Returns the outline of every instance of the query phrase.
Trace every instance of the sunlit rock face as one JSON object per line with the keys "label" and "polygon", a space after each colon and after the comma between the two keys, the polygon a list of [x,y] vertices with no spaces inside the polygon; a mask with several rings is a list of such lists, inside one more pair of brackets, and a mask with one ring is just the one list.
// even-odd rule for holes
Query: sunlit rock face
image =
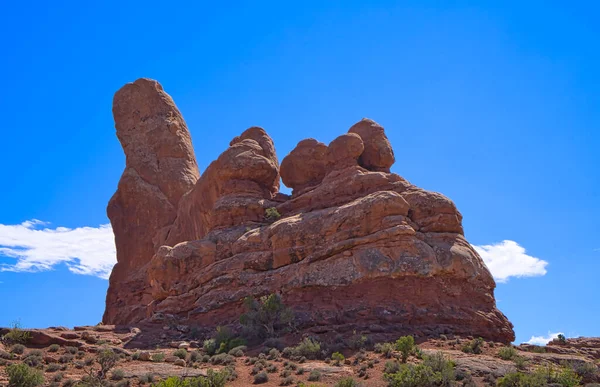
{"label": "sunlit rock face", "polygon": [[[363,119],[327,145],[313,139],[302,140],[279,164],[274,143],[263,128],[251,127],[232,140],[229,147],[199,175],[187,126],[173,102],[156,81],[142,79],[123,87],[115,96],[113,111],[118,135],[128,160],[117,190],[107,207],[117,243],[118,261],[111,276],[104,321],[111,324],[129,324],[152,320],[153,316],[169,314],[183,323],[211,326],[235,323],[242,312],[243,297],[279,293],[286,304],[295,310],[299,329],[320,333],[362,331],[434,335],[449,333],[477,336],[504,342],[515,340],[512,325],[496,307],[494,297],[495,282],[478,254],[464,238],[460,212],[446,196],[416,187],[390,170],[396,158],[383,127],[371,120]],[[294,191],[291,196],[279,193],[279,178]],[[265,216],[275,208],[280,217]]]}

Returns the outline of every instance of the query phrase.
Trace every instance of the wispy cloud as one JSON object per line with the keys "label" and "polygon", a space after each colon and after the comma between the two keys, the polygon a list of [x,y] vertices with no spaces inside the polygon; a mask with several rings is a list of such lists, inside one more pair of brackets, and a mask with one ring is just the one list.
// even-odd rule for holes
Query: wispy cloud
{"label": "wispy cloud", "polygon": [[530,340],[526,342],[527,344],[538,345],[546,345],[551,341],[554,339],[558,338],[559,335],[564,333],[560,332],[552,333],[549,332],[547,336],[546,337],[542,336],[532,336]]}
{"label": "wispy cloud", "polygon": [[54,266],[62,263],[66,264],[70,271],[77,274],[90,275],[107,279],[116,261],[116,252],[113,233],[109,224],[105,224],[98,227],[81,227],[72,229],[63,227],[49,228],[48,223],[33,219],[17,225],[8,225],[0,224],[0,256],[17,259],[14,264],[9,263],[0,264],[0,271],[25,272],[32,272],[52,270]]}
{"label": "wispy cloud", "polygon": [[502,283],[507,282],[510,277],[525,277],[542,276],[547,273],[546,268],[548,262],[526,254],[526,250],[515,241],[507,240],[502,241],[502,242],[490,245],[473,246],[480,255],[486,264],[496,281]]}

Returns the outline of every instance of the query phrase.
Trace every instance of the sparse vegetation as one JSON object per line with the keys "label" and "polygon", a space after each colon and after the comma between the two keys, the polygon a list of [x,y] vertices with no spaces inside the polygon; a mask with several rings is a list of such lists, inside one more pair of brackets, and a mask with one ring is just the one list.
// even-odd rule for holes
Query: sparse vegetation
{"label": "sparse vegetation", "polygon": [[42,385],[44,382],[44,378],[41,372],[37,370],[31,368],[25,364],[15,364],[7,366],[5,370],[7,374],[9,379],[8,384],[9,387],[34,387]]}
{"label": "sparse vegetation", "polygon": [[466,344],[461,348],[462,352],[467,353],[477,354],[481,354],[482,352],[482,346],[484,342],[485,341],[481,338],[477,338]]}
{"label": "sparse vegetation", "polygon": [[265,209],[265,219],[270,222],[274,222],[280,219],[281,217],[281,215],[278,210],[274,207],[270,207],[270,208]]}
{"label": "sparse vegetation", "polygon": [[308,381],[319,381],[321,378],[321,373],[317,370],[312,370],[309,375],[308,377]]}
{"label": "sparse vegetation", "polygon": [[304,357],[310,359],[317,359],[321,353],[321,346],[320,342],[315,339],[309,338],[305,338],[295,347],[289,347],[285,348],[283,352],[284,356],[289,357]]}
{"label": "sparse vegetation", "polygon": [[557,338],[559,342],[563,344],[566,343],[566,336],[565,338],[564,334],[558,334]]}
{"label": "sparse vegetation", "polygon": [[29,331],[22,329],[19,322],[14,322],[11,329],[2,338],[5,342],[9,343],[20,344],[26,344],[31,337],[31,333]]}
{"label": "sparse vegetation", "polygon": [[165,356],[163,353],[160,352],[152,354],[151,359],[154,362],[163,362],[165,357]]}
{"label": "sparse vegetation", "polygon": [[48,347],[48,352],[58,352],[60,348],[61,347],[57,344],[53,344]]}
{"label": "sparse vegetation", "polygon": [[334,365],[339,366],[341,365],[341,361],[342,363],[345,359],[344,355],[339,352],[334,352],[331,357],[334,362]]}
{"label": "sparse vegetation", "polygon": [[262,384],[268,382],[269,378],[266,372],[258,372],[254,377],[254,384]]}
{"label": "sparse vegetation", "polygon": [[507,346],[499,349],[498,353],[498,357],[499,357],[504,360],[510,360],[514,359],[517,355],[517,353],[515,349],[511,346]]}
{"label": "sparse vegetation", "polygon": [[413,336],[402,336],[396,341],[395,346],[396,350],[401,353],[401,359],[403,363],[407,363],[406,362],[409,356],[415,349],[415,344]]}
{"label": "sparse vegetation", "polygon": [[176,349],[178,350],[174,351],[173,355],[181,359],[183,359],[185,360],[187,356],[187,350],[182,348],[180,349]]}
{"label": "sparse vegetation", "polygon": [[391,358],[394,350],[394,344],[390,343],[377,343],[374,348],[375,352],[383,354],[386,358]]}
{"label": "sparse vegetation", "polygon": [[402,364],[398,372],[391,374],[385,373],[384,377],[387,381],[389,387],[426,387],[439,385],[443,379],[439,372],[434,372],[432,368],[423,364],[414,365],[412,364]]}
{"label": "sparse vegetation", "polygon": [[279,334],[290,330],[294,320],[294,314],[292,310],[283,304],[281,296],[277,294],[271,294],[267,296],[263,296],[257,300],[252,297],[248,297],[243,301],[247,311],[240,318],[240,323],[244,326],[246,335],[251,338],[257,338],[264,339],[278,336]]}
{"label": "sparse vegetation", "polygon": [[21,344],[15,344],[10,348],[10,352],[14,354],[23,354],[25,350],[25,346]]}
{"label": "sparse vegetation", "polygon": [[359,386],[358,382],[351,377],[345,377],[341,379],[335,384],[335,387],[357,387]]}

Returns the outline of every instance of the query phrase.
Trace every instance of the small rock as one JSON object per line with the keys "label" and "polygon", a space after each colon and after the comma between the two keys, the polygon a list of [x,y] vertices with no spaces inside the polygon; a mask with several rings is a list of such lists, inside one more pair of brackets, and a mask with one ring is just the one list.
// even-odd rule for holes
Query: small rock
{"label": "small rock", "polygon": [[172,348],[179,348],[180,342],[178,341],[173,341],[169,343],[169,346]]}
{"label": "small rock", "polygon": [[151,360],[151,356],[149,352],[145,351],[141,351],[139,355],[139,360],[144,361],[149,361]]}
{"label": "small rock", "polygon": [[174,363],[178,360],[182,360],[175,356],[170,355],[172,356],[168,356],[163,360],[166,362],[170,363]]}
{"label": "small rock", "polygon": [[186,342],[181,342],[178,346],[179,349],[184,349],[186,350],[190,348],[190,343]]}
{"label": "small rock", "polygon": [[190,330],[189,326],[183,325],[179,325],[175,328],[179,331],[185,333],[189,331]]}
{"label": "small rock", "polygon": [[132,334],[137,335],[141,333],[142,332],[140,328],[134,327],[133,326],[130,330],[130,334],[131,332]]}
{"label": "small rock", "polygon": [[177,359],[174,363],[174,365],[181,366],[185,366],[186,364],[185,360],[181,359]]}

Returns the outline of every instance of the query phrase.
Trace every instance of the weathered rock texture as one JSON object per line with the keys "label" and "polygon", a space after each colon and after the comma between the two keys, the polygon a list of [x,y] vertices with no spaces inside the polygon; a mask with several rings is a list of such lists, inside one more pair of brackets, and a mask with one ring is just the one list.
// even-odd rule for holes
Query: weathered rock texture
{"label": "weathered rock texture", "polygon": [[[262,128],[252,127],[231,142],[230,147],[211,163],[199,179],[186,125],[171,100],[155,81],[139,80],[116,93],[114,112],[117,130],[127,156],[127,166],[108,211],[115,232],[119,261],[111,277],[104,323],[127,324],[169,315],[184,322],[210,326],[235,322],[242,312],[242,298],[278,292],[296,313],[300,328],[314,332],[343,331],[402,332],[424,335],[451,333],[476,336],[506,342],[514,340],[512,325],[496,307],[493,292],[496,285],[481,258],[464,238],[460,212],[446,196],[418,188],[389,170],[394,161],[394,153],[381,125],[365,118],[327,146],[313,139],[303,140],[279,165],[272,140]],[[278,192],[280,177],[294,191],[291,197]],[[276,208],[282,217],[274,222],[264,216],[268,208]]]}

